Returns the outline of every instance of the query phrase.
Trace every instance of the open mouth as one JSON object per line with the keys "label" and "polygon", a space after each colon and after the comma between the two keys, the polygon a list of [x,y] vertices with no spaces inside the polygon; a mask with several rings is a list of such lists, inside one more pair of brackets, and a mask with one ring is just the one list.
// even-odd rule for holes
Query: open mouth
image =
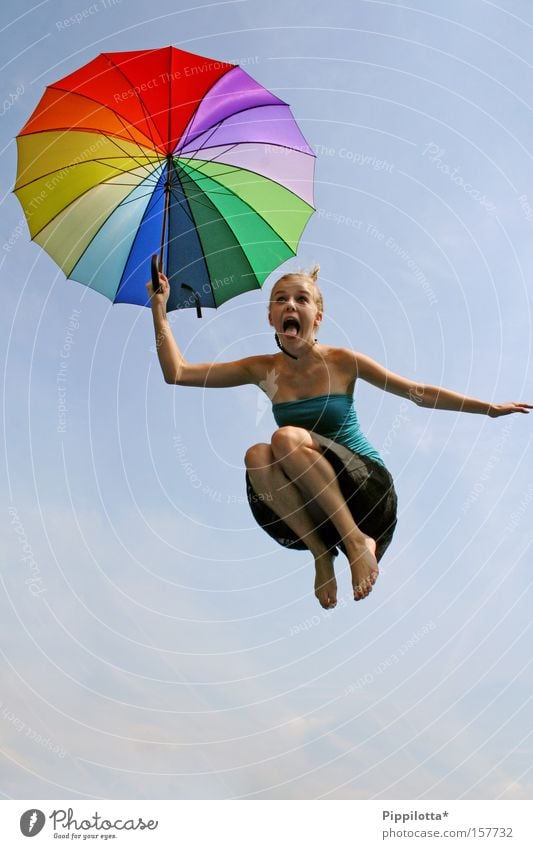
{"label": "open mouth", "polygon": [[283,330],[284,334],[291,337],[296,337],[300,329],[300,323],[295,317],[289,317],[284,320],[283,325]]}

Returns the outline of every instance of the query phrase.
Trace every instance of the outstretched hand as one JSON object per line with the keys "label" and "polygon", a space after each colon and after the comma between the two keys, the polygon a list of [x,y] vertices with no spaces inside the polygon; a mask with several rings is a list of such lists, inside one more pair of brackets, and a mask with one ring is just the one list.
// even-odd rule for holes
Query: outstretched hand
{"label": "outstretched hand", "polygon": [[152,304],[159,302],[166,306],[170,293],[170,285],[167,277],[160,271],[159,274],[159,291],[155,294],[151,280],[146,285],[146,287],[150,297]]}
{"label": "outstretched hand", "polygon": [[533,409],[533,405],[515,402],[509,402],[504,404],[495,404],[490,407],[488,414],[491,417],[497,417],[507,415],[514,413],[529,413],[529,410]]}

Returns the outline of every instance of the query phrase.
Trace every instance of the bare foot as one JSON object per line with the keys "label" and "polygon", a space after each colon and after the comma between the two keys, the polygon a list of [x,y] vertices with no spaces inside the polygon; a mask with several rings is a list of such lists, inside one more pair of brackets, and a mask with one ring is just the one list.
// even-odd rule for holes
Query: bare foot
{"label": "bare foot", "polygon": [[348,549],[348,555],[352,576],[352,582],[355,601],[360,600],[368,596],[379,575],[379,568],[375,557],[376,543],[371,537],[366,536],[363,544]]}
{"label": "bare foot", "polygon": [[331,609],[335,607],[337,603],[337,586],[333,564],[335,555],[330,552],[326,553],[315,558],[315,569],[316,571],[314,589],[315,587],[315,595],[324,609]]}

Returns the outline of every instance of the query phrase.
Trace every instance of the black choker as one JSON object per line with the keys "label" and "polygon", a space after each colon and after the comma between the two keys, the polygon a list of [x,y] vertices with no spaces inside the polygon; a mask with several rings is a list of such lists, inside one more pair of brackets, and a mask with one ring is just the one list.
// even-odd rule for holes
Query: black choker
{"label": "black choker", "polygon": [[[275,340],[277,345],[281,351],[291,358],[298,361],[298,357],[297,357],[286,350],[282,345],[279,339],[279,337],[277,333],[275,333]],[[316,345],[318,340],[316,339],[315,339],[313,344]]]}
{"label": "black choker", "polygon": [[291,358],[295,360],[299,359],[298,358],[289,352],[282,346],[277,333],[275,333],[275,340],[277,345],[281,351]]}

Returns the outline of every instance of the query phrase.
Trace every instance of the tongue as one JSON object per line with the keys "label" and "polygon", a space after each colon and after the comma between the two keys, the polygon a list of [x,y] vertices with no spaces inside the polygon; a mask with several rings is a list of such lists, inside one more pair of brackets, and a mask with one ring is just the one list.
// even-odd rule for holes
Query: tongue
{"label": "tongue", "polygon": [[291,325],[285,330],[285,335],[288,336],[293,337],[297,336],[298,332],[298,330],[295,326]]}

